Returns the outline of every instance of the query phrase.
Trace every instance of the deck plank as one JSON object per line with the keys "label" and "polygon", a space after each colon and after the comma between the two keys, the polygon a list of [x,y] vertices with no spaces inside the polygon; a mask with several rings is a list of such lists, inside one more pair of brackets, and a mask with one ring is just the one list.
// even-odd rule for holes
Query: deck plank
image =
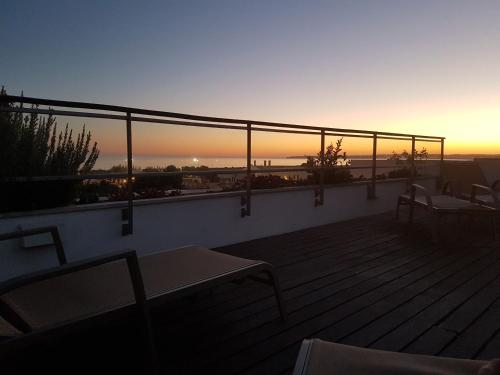
{"label": "deck plank", "polygon": [[[414,291],[422,290],[437,283],[441,280],[454,277],[458,269],[466,269],[469,264],[480,255],[469,254],[469,257],[464,256],[457,259],[456,254],[450,254],[448,257],[432,264],[427,264],[416,271],[375,289],[371,292],[351,301],[342,304],[325,318],[334,324],[319,331],[302,332],[296,336],[297,340],[288,352],[270,361],[285,362],[285,357],[293,363],[293,354],[297,349],[302,337],[314,336],[331,341],[338,341],[366,325],[378,317],[384,316],[385,309],[389,309],[399,302],[412,297],[404,290],[405,286],[411,286]],[[316,322],[310,321],[306,323],[309,327]],[[433,271],[440,271],[439,276]],[[377,308],[371,308],[378,304]],[[294,327],[294,331],[298,330]]]}
{"label": "deck plank", "polygon": [[497,299],[483,314],[468,327],[440,352],[440,355],[457,357],[462,358],[476,358],[488,359],[500,356],[500,346],[498,346],[498,338],[495,337],[500,328],[500,321],[498,318],[500,315],[500,299]]}

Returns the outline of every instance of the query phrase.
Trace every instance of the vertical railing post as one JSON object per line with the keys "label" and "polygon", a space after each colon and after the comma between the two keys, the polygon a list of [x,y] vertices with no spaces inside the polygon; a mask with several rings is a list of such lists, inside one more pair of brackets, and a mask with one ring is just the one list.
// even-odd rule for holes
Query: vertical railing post
{"label": "vertical railing post", "polygon": [[415,182],[416,172],[415,161],[416,141],[415,136],[412,136],[411,140],[412,140],[410,159],[410,173],[409,184],[409,188],[411,188],[411,185]]}
{"label": "vertical railing post", "polygon": [[440,144],[441,144],[440,157],[440,162],[439,181],[439,188],[442,189],[444,182],[444,144],[445,140],[446,139],[442,138]]}
{"label": "vertical railing post", "polygon": [[252,176],[251,163],[251,159],[252,155],[251,150],[251,145],[252,141],[251,134],[251,123],[247,123],[247,148],[246,183],[246,195],[242,195],[241,200],[241,216],[243,217],[251,215],[251,180]]}
{"label": "vertical railing post", "polygon": [[373,138],[372,159],[372,171],[371,182],[371,186],[369,190],[368,199],[375,199],[376,197],[376,188],[377,166],[377,141],[378,135],[377,133],[373,133]]}
{"label": "vertical railing post", "polygon": [[324,200],[325,166],[325,130],[323,129],[321,130],[320,153],[320,173],[319,190],[317,189],[315,193],[315,206],[320,206],[324,204]]}
{"label": "vertical railing post", "polygon": [[133,171],[132,148],[132,129],[131,113],[127,112],[126,128],[127,138],[127,184],[128,202],[128,206],[126,218],[127,218],[127,223],[123,224],[122,233],[124,235],[128,235],[133,233]]}

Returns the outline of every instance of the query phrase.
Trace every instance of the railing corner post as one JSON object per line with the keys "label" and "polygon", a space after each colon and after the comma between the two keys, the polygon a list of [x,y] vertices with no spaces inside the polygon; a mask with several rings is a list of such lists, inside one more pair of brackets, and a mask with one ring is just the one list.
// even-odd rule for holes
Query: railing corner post
{"label": "railing corner post", "polygon": [[133,168],[132,145],[132,126],[131,113],[127,112],[126,128],[127,140],[127,192],[128,198],[127,219],[127,223],[122,225],[122,235],[129,235],[133,233]]}
{"label": "railing corner post", "polygon": [[411,140],[412,144],[411,145],[411,152],[409,157],[410,159],[410,174],[409,178],[408,189],[414,182],[415,184],[416,172],[415,158],[416,150],[416,137],[412,135]]}
{"label": "railing corner post", "polygon": [[371,183],[368,187],[368,199],[376,199],[376,190],[377,168],[377,142],[378,134],[373,132],[372,158],[372,168]]}
{"label": "railing corner post", "polygon": [[315,190],[315,207],[324,205],[324,200],[325,166],[325,130],[323,129],[321,130],[320,161],[320,175],[319,188]]}
{"label": "railing corner post", "polygon": [[441,138],[440,147],[440,164],[439,169],[438,188],[441,190],[445,182],[444,179],[444,145],[445,139],[443,138]]}
{"label": "railing corner post", "polygon": [[247,147],[246,184],[246,197],[242,195],[241,204],[241,217],[250,216],[251,214],[251,180],[252,176],[251,163],[252,152],[251,154],[252,137],[251,130],[252,132],[252,127],[251,123],[247,123]]}

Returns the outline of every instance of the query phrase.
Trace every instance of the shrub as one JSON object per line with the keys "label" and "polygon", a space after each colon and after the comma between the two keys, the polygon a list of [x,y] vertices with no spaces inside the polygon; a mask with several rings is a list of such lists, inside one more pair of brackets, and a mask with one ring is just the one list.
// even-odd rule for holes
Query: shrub
{"label": "shrub", "polygon": [[[160,193],[152,193],[153,190],[159,190],[161,191],[173,189],[182,189],[182,175],[172,175],[170,176],[145,176],[137,177],[134,183],[134,191],[140,192],[141,194],[147,190],[148,190],[147,195],[160,195]],[[142,170],[142,172],[148,172],[152,173],[157,172],[175,172],[180,170],[172,164],[164,168],[160,167],[147,167]]]}
{"label": "shrub", "polygon": [[323,150],[318,152],[317,156],[308,158],[306,166],[311,167],[310,171],[311,175],[309,177],[310,182],[316,184],[320,183],[320,178],[321,174],[320,170],[322,157],[324,157],[324,165],[326,169],[324,172],[324,180],[325,184],[331,184],[347,182],[351,182],[353,178],[349,168],[350,162],[345,151],[343,153],[342,144],[343,138],[341,138],[336,141],[335,147],[332,142],[327,147],[323,155]]}
{"label": "shrub", "polygon": [[[88,173],[93,167],[99,155],[96,141],[90,149],[91,133],[86,130],[84,125],[81,132],[74,139],[72,131],[67,124],[64,130],[58,133],[56,119],[51,115],[45,117],[32,113],[25,116],[21,113],[5,112],[0,112],[0,157],[2,161],[0,165],[0,179],[4,196],[0,205],[0,211],[25,210],[54,207],[71,202],[74,197],[75,187],[81,183],[77,181],[31,181],[21,182],[11,179],[15,177],[52,176],[75,175],[82,173]],[[17,108],[11,103],[0,105],[10,108]],[[6,90],[2,87],[0,95],[6,95]],[[17,107],[22,108],[22,104]]]}
{"label": "shrub", "polygon": [[251,185],[253,189],[267,189],[284,187],[295,186],[297,182],[290,180],[288,180],[280,176],[276,175],[252,175],[251,181]]}
{"label": "shrub", "polygon": [[[394,161],[396,165],[400,165],[399,169],[392,170],[388,172],[388,178],[396,178],[411,177],[411,164],[412,160],[419,161],[424,161],[428,159],[428,152],[426,148],[423,148],[419,151],[415,149],[413,155],[411,155],[405,150],[399,154],[393,151],[392,155],[388,160]],[[418,175],[416,165],[414,168],[414,175]]]}

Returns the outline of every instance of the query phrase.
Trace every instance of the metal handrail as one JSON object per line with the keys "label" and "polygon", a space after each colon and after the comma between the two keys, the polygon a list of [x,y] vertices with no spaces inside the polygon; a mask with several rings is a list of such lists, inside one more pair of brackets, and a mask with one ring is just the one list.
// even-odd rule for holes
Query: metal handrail
{"label": "metal handrail", "polygon": [[[127,119],[127,115],[117,115],[94,113],[87,112],[65,111],[50,109],[13,108],[12,109],[0,108],[0,112],[29,113],[33,113],[47,115],[76,117],[100,118],[104,119],[123,120]],[[176,125],[196,127],[204,127],[225,129],[238,130],[246,130],[246,127],[233,125],[224,125],[220,124],[203,122],[181,121],[170,119],[167,120],[163,119],[133,116],[131,118],[132,122],[155,123],[170,125]],[[334,128],[324,128],[326,136],[355,137],[353,138],[372,138],[373,134],[379,134],[378,139],[399,140],[411,140],[412,135],[404,135],[396,133],[375,132],[359,134],[354,133],[325,131]],[[312,135],[320,135],[321,133],[317,131],[305,131],[286,129],[263,128],[253,126],[252,131]],[[432,137],[416,136],[416,141],[425,142],[441,142],[444,137]],[[395,134],[385,136],[380,134]]]}
{"label": "metal handrail", "polygon": [[[1,182],[26,182],[35,181],[39,182],[48,181],[66,181],[73,180],[77,181],[86,180],[119,179],[128,178],[128,172],[121,173],[93,173],[74,175],[58,175],[36,176],[19,176],[0,178]],[[247,173],[246,167],[236,168],[232,169],[229,167],[224,169],[190,170],[184,170],[164,172],[133,172],[132,175],[135,178],[154,177],[185,176],[203,176],[216,174],[219,175],[242,175]],[[291,172],[302,172],[321,171],[321,166],[314,167],[290,167],[260,168],[251,170],[252,174]],[[351,169],[353,170],[372,169],[373,164],[360,166],[336,166],[324,167],[324,171],[339,169]],[[392,169],[401,166],[397,164],[391,165],[377,166],[376,169]]]}
{"label": "metal handrail", "polygon": [[[339,128],[304,125],[296,124],[227,118],[196,115],[113,105],[57,100],[6,95],[0,95],[0,103],[13,103],[30,104],[37,107],[29,108],[18,108],[0,107],[0,112],[34,113],[39,114],[109,119],[126,121],[127,139],[127,173],[91,174],[71,176],[49,176],[13,177],[2,181],[44,181],[77,180],[112,178],[126,178],[128,190],[128,223],[124,233],[128,234],[132,233],[133,211],[133,197],[132,184],[135,177],[154,177],[180,175],[235,174],[246,173],[246,194],[242,198],[242,216],[250,215],[251,191],[251,182],[252,174],[259,173],[269,173],[299,171],[310,171],[312,167],[272,168],[267,168],[252,170],[251,157],[252,131],[315,135],[321,138],[321,154],[325,154],[325,136],[335,136],[373,139],[372,160],[370,166],[349,166],[350,169],[372,169],[371,184],[368,197],[374,199],[376,194],[377,169],[394,167],[390,166],[377,166],[377,140],[384,139],[411,141],[411,155],[415,155],[415,142],[437,142],[441,145],[439,182],[443,182],[444,148],[445,137]],[[239,130],[245,131],[247,136],[246,168],[242,168],[240,172],[233,170],[221,169],[190,171],[154,172],[134,172],[132,161],[132,123],[157,123],[178,126],[187,126]],[[320,188],[315,200],[315,205],[320,206],[324,204],[324,173],[332,167],[325,167],[323,157],[319,167],[314,168],[320,172]],[[41,105],[77,109],[81,109],[86,111],[61,110],[37,108]],[[410,183],[415,179],[415,159],[410,158],[411,170]],[[86,112],[90,110],[102,112]]]}
{"label": "metal handrail", "polygon": [[[363,134],[371,136],[375,134],[386,136],[407,137],[409,138],[414,137],[424,139],[433,139],[438,140],[445,139],[445,137],[431,136],[411,134],[388,132],[371,131],[354,129],[336,128],[283,123],[252,120],[225,118],[195,115],[163,111],[143,109],[139,108],[91,103],[36,98],[17,96],[5,95],[0,97],[0,103],[9,103],[13,102],[40,105],[98,110],[103,111],[139,114],[151,116],[166,117],[196,121],[227,123],[246,125],[238,129],[246,129],[247,124],[272,127],[304,129],[320,131],[322,130],[358,134]],[[84,113],[78,113],[74,115],[85,117]],[[103,116],[115,116],[107,114],[100,114],[105,118],[111,118]],[[207,127],[211,127],[217,124],[206,124]],[[30,109],[22,109],[23,112],[29,112]],[[90,115],[100,115],[98,114],[87,114]],[[57,113],[54,109],[52,113]]]}

